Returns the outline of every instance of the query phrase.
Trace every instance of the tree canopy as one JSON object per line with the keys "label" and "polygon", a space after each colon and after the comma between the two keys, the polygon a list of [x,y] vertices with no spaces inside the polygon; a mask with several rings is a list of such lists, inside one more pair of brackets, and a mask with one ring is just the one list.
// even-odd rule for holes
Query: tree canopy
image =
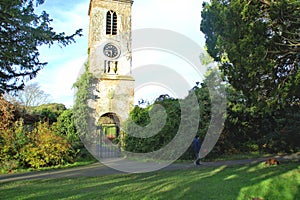
{"label": "tree canopy", "polygon": [[300,2],[297,0],[278,0],[280,1],[258,0],[241,1],[235,0],[213,0],[209,3],[204,3],[202,14],[201,30],[205,35],[207,48],[209,53],[216,61],[220,63],[220,68],[229,82],[236,90],[241,91],[246,96],[249,103],[258,105],[265,108],[271,106],[281,107],[288,105],[299,104],[300,100],[300,74],[299,70],[300,60]]}
{"label": "tree canopy", "polygon": [[39,16],[34,12],[36,7],[44,3],[44,0],[1,0],[0,3],[0,93],[18,90],[23,88],[25,81],[33,78],[37,75],[38,71],[48,63],[39,61],[39,52],[38,47],[44,45],[52,46],[55,43],[62,46],[65,46],[75,42],[75,36],[81,36],[82,29],[77,30],[73,35],[66,35],[64,32],[60,33],[56,33],[51,26],[52,19],[50,19],[46,11],[43,11]]}

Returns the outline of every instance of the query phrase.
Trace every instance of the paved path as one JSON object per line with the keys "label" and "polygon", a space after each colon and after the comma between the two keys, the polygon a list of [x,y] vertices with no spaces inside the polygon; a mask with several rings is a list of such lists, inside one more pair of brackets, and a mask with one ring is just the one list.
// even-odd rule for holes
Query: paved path
{"label": "paved path", "polygon": [[[39,172],[34,172],[20,173],[12,174],[0,175],[0,184],[2,183],[21,180],[34,180],[62,178],[88,177],[102,176],[106,175],[117,174],[126,174],[126,172],[122,172],[108,167],[100,163],[95,163],[87,166],[65,169],[55,170],[51,170]],[[228,165],[226,166],[233,165],[254,164],[259,162],[263,162],[269,158],[256,158],[254,159],[248,159],[227,161],[209,162],[203,162],[200,167],[208,167],[221,166]],[[161,169],[162,170],[174,170],[194,168],[199,167],[194,165],[191,163],[173,163]],[[276,156],[274,157],[280,161],[290,160],[294,160],[299,161],[300,157],[300,152],[295,154],[282,156]]]}

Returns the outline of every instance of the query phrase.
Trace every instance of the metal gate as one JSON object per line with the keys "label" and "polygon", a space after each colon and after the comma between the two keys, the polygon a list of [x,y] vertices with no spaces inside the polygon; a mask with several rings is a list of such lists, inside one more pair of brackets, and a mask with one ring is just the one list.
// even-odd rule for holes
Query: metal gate
{"label": "metal gate", "polygon": [[118,144],[114,144],[111,140],[107,138],[101,127],[99,127],[98,130],[99,138],[97,142],[97,152],[98,158],[107,158],[105,159],[112,158],[118,158],[121,156],[121,152],[120,148]]}

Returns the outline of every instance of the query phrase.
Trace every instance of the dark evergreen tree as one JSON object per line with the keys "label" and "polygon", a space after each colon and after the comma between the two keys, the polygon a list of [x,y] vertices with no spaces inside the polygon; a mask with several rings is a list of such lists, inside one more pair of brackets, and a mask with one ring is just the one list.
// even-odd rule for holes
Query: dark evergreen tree
{"label": "dark evergreen tree", "polygon": [[216,61],[220,63],[220,68],[232,86],[238,91],[242,91],[248,101],[265,109],[272,106],[281,107],[295,103],[299,105],[300,97],[300,74],[299,70],[300,60],[300,2],[296,0],[286,0],[274,1],[262,0],[242,1],[234,0],[230,1],[218,0],[212,0],[211,3],[204,3],[204,8],[202,14],[201,30],[205,35],[207,48],[209,53]]}
{"label": "dark evergreen tree", "polygon": [[74,34],[68,36],[64,32],[60,33],[56,33],[51,26],[52,19],[50,19],[48,14],[44,10],[39,16],[35,12],[35,8],[44,3],[44,0],[1,0],[0,3],[0,93],[18,90],[24,88],[24,82],[35,77],[40,69],[41,69],[48,63],[39,61],[39,52],[38,47],[44,45],[48,45],[49,47],[56,43],[62,46],[65,46],[75,42],[75,36],[81,36],[82,29],[77,30]]}

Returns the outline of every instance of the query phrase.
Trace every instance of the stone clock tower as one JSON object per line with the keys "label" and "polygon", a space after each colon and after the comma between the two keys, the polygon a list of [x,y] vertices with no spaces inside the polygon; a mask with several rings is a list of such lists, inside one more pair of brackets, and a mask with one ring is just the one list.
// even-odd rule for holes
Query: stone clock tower
{"label": "stone clock tower", "polygon": [[131,71],[132,60],[131,41],[131,10],[133,1],[129,0],[90,0],[89,13],[90,18],[88,51],[89,53],[89,70],[97,78],[96,88],[94,93],[96,97],[92,107],[96,112],[96,119],[98,123],[102,128],[107,137],[114,138],[118,136],[122,124],[128,117],[134,103],[134,80]]}

